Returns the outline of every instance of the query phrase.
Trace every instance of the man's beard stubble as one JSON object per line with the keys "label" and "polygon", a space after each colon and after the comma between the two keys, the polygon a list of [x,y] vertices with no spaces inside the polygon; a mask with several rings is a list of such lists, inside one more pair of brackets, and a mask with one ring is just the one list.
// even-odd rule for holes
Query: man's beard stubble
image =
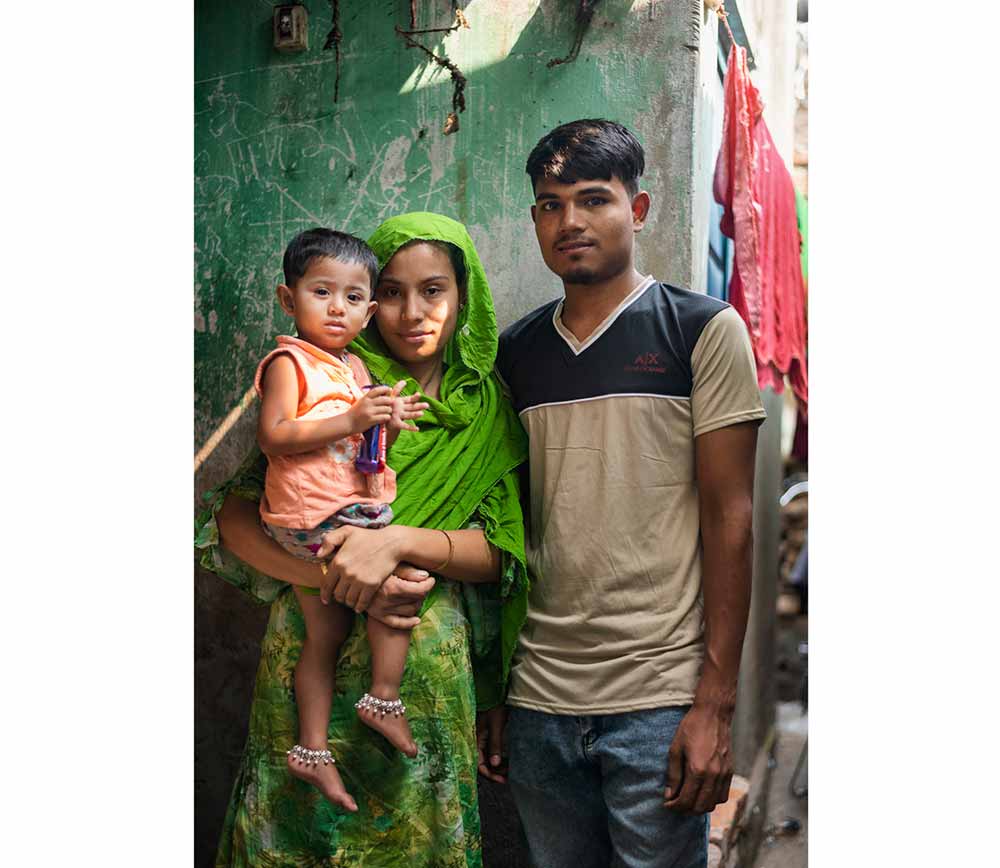
{"label": "man's beard stubble", "polygon": [[564,273],[561,277],[564,282],[575,285],[590,285],[597,282],[601,279],[598,273],[592,269],[582,268],[578,268]]}
{"label": "man's beard stubble", "polygon": [[622,256],[620,260],[604,263],[604,267],[600,269],[583,266],[573,266],[559,276],[566,284],[586,286],[597,284],[613,279],[629,268],[630,260],[628,256]]}

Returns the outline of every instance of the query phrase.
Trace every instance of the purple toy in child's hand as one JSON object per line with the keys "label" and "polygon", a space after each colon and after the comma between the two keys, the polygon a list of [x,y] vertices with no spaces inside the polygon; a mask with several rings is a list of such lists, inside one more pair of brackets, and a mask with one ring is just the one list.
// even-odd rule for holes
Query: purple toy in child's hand
{"label": "purple toy in child's hand", "polygon": [[[384,430],[382,424],[376,424],[363,433],[364,441],[355,462],[358,470],[364,474],[374,474],[382,472],[385,467],[385,445]],[[379,384],[373,384],[362,387],[367,390]]]}

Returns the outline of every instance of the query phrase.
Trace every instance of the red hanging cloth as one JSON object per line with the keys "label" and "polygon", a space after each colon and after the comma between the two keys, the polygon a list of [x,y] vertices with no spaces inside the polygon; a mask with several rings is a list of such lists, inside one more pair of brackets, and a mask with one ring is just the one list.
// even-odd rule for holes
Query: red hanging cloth
{"label": "red hanging cloth", "polygon": [[758,92],[749,77],[745,48],[732,44],[724,85],[723,141],[716,163],[713,187],[715,200],[725,208],[719,228],[734,241],[734,265],[728,299],[748,325],[757,365],[758,385],[782,392],[786,373],[805,417],[808,397],[806,359],[806,302],[800,255],[801,240],[798,228],[794,187],[791,176],[777,151],[762,115],[763,108]]}

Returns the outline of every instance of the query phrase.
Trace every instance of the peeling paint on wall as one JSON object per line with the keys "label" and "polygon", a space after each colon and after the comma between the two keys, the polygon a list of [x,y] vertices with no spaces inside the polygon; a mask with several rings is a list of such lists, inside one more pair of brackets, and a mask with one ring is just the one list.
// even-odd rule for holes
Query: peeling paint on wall
{"label": "peeling paint on wall", "polygon": [[407,174],[405,162],[411,148],[411,139],[406,135],[398,137],[388,144],[382,164],[379,180],[384,194],[391,191],[394,196],[399,196],[402,191],[402,187],[407,181]]}

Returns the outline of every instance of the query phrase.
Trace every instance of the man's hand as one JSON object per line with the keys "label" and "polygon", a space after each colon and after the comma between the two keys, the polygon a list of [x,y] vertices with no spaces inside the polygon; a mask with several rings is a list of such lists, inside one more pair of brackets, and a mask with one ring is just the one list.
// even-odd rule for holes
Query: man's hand
{"label": "man's hand", "polygon": [[507,711],[505,705],[501,705],[477,714],[476,724],[479,773],[491,781],[503,784],[507,782],[507,760],[503,750],[503,737],[507,719]]}
{"label": "man's hand", "polygon": [[396,629],[412,629],[421,621],[417,616],[426,595],[433,587],[436,580],[425,571],[418,569],[408,564],[400,564],[393,575],[389,576],[379,589],[372,601],[367,612],[368,616]]}
{"label": "man's hand", "polygon": [[680,723],[668,753],[668,771],[664,805],[675,811],[700,814],[711,812],[717,804],[727,801],[733,772],[731,753],[731,711],[695,703]]}

